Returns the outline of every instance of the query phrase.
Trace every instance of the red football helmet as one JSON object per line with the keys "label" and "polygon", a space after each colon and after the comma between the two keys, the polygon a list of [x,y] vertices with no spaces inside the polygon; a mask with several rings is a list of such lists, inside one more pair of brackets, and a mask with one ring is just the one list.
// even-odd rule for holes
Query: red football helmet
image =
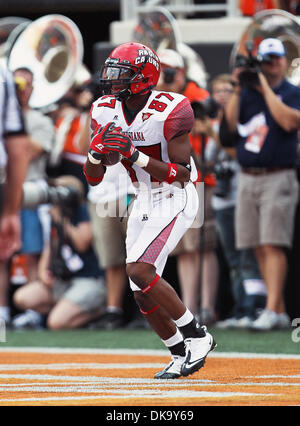
{"label": "red football helmet", "polygon": [[150,48],[140,43],[130,42],[120,45],[112,51],[101,70],[100,84],[104,94],[113,94],[120,101],[126,100],[130,95],[145,94],[155,87],[158,81],[160,73],[160,62],[156,53]]}

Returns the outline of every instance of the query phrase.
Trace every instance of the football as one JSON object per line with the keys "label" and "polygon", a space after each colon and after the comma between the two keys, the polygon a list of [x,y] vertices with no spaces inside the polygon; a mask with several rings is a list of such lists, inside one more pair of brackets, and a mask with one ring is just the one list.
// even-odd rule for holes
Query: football
{"label": "football", "polygon": [[111,166],[117,164],[121,159],[121,155],[119,152],[113,151],[108,152],[110,153],[104,154],[103,155],[101,161],[101,163],[105,166]]}

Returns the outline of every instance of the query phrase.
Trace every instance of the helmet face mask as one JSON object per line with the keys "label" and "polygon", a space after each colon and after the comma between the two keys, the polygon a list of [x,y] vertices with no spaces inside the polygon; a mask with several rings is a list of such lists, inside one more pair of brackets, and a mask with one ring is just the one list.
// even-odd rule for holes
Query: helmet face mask
{"label": "helmet face mask", "polygon": [[132,93],[130,87],[133,81],[137,78],[143,78],[140,74],[140,70],[136,67],[135,71],[131,65],[119,64],[112,63],[108,60],[102,68],[101,73],[100,83],[102,87],[104,94],[113,94],[118,100],[122,101],[128,98]]}
{"label": "helmet face mask", "polygon": [[139,43],[124,43],[115,49],[106,61],[101,70],[100,84],[103,94],[113,94],[118,100],[123,101],[134,95],[147,94],[157,83],[160,72],[160,64],[157,55],[149,48]]}

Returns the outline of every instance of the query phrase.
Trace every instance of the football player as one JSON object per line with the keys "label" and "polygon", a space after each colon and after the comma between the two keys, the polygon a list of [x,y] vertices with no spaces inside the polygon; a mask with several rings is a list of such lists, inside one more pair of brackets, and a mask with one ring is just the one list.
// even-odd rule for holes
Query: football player
{"label": "football player", "polygon": [[126,260],[128,277],[138,306],[152,328],[159,336],[171,353],[172,359],[165,369],[154,376],[158,379],[173,379],[183,376],[187,376],[199,370],[204,364],[206,356],[216,345],[214,339],[206,330],[205,326],[200,327],[192,314],[182,302],[173,288],[161,277],[169,254],[175,247],[185,232],[192,224],[198,208],[198,197],[192,181],[194,166],[191,162],[191,149],[188,135],[193,125],[194,115],[188,99],[184,95],[154,90],[160,74],[160,62],[156,53],[148,47],[139,43],[129,42],[121,45],[114,49],[102,67],[100,81],[104,95],[94,102],[91,111],[91,126],[93,130],[88,156],[84,169],[87,181],[92,185],[97,185],[103,178],[106,168],[104,164],[106,154],[113,151],[121,155],[123,165],[127,170],[136,188],[137,196],[128,220],[126,244],[127,256]]}

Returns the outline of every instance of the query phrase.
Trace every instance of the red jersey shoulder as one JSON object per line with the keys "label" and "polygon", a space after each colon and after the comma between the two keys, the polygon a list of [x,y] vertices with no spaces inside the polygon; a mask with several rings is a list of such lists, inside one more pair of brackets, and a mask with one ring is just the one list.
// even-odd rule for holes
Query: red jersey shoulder
{"label": "red jersey shoulder", "polygon": [[163,130],[165,139],[169,141],[174,138],[183,134],[190,132],[194,122],[194,116],[189,99],[182,94],[160,91],[153,91],[142,114],[142,120],[145,121],[149,120],[163,123]]}
{"label": "red jersey shoulder", "polygon": [[192,107],[190,101],[186,97],[182,97],[182,99],[170,113],[165,121],[164,126],[164,136],[167,141],[169,141],[184,134],[188,134],[191,131],[194,124],[194,115]]}
{"label": "red jersey shoulder", "polygon": [[152,115],[155,117],[152,117],[158,121],[164,121],[176,106],[184,99],[183,95],[177,93],[160,91],[153,91],[143,112],[143,120],[148,118]]}

